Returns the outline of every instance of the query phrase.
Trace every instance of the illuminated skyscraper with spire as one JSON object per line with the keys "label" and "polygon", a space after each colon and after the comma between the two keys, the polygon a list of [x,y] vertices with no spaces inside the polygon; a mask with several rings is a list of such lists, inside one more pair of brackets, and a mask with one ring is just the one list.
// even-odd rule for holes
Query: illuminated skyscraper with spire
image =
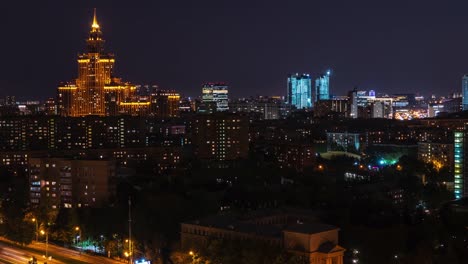
{"label": "illuminated skyscraper with spire", "polygon": [[[136,93],[136,87],[130,84],[121,82],[121,80],[113,77],[113,72],[115,60],[113,55],[104,51],[104,41],[99,23],[96,14],[96,9],[94,9],[94,15],[88,39],[86,40],[87,46],[85,53],[78,55],[78,77],[74,82],[62,85],[58,89],[58,95],[57,102],[59,103],[58,107],[60,115],[78,117],[91,115],[98,116],[102,116],[115,115],[126,111],[128,105],[131,105],[131,109],[138,108],[150,108],[149,102],[142,102],[134,101]],[[138,113],[140,109],[133,111]]]}
{"label": "illuminated skyscraper with spire", "polygon": [[78,78],[76,81],[77,90],[73,102],[73,116],[79,116],[92,115],[105,116],[105,97],[104,86],[110,83],[115,60],[113,54],[106,54],[104,51],[104,44],[105,42],[102,37],[102,33],[96,17],[96,10],[95,8],[93,22],[90,34],[87,40],[87,52],[79,55],[78,58]]}

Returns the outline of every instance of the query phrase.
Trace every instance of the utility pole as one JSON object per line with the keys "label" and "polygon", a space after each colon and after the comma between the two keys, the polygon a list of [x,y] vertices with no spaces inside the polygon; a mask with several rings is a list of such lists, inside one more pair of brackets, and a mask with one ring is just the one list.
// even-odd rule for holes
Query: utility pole
{"label": "utility pole", "polygon": [[130,195],[128,200],[129,210],[129,216],[128,214],[129,220],[128,218],[129,224],[129,259],[129,263],[132,264],[133,264],[133,250],[132,235],[132,231],[131,226],[132,228],[131,208],[131,198]]}
{"label": "utility pole", "polygon": [[45,249],[45,258],[48,259],[48,238],[49,234],[48,231],[42,230],[41,229],[41,233],[43,236],[44,234],[46,238]]}
{"label": "utility pole", "polygon": [[49,235],[47,231],[46,236],[46,259],[48,259],[49,258],[48,253],[48,235]]}
{"label": "utility pole", "polygon": [[32,222],[36,223],[35,224],[35,231],[36,239],[36,243],[38,243],[39,230],[38,229],[38,221],[35,217],[34,219],[33,217]]}

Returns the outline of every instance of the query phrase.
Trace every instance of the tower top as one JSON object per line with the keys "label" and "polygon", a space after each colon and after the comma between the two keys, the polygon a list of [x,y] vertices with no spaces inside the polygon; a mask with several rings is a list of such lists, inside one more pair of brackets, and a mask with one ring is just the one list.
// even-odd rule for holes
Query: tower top
{"label": "tower top", "polygon": [[98,30],[100,27],[97,20],[96,8],[94,8],[94,13],[92,26],[92,30]]}
{"label": "tower top", "polygon": [[88,52],[91,53],[102,53],[103,49],[104,41],[102,37],[102,33],[97,19],[97,15],[96,8],[94,8],[94,13],[93,20],[89,37],[87,40]]}

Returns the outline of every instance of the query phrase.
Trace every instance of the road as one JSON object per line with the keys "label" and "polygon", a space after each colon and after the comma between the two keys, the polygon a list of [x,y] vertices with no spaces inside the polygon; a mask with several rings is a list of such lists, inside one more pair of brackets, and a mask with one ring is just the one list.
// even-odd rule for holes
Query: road
{"label": "road", "polygon": [[[41,259],[39,255],[27,252],[10,247],[2,245],[1,243],[0,248],[0,263],[11,264],[15,264],[19,263],[23,264],[28,262],[32,256],[34,256],[39,259]],[[56,262],[54,263],[58,263],[60,262]]]}
{"label": "road", "polygon": [[[43,264],[45,260],[44,256],[45,252],[45,243],[36,243],[32,244],[27,247],[19,247],[1,238],[0,243],[0,264],[26,264],[33,256],[37,258],[39,264]],[[52,256],[52,260],[47,261],[48,264],[83,264],[88,263],[97,264],[95,263],[104,264],[122,264],[124,263],[107,258],[98,256],[92,256],[84,254],[80,254],[80,252],[73,250],[52,245],[49,244],[48,255]]]}

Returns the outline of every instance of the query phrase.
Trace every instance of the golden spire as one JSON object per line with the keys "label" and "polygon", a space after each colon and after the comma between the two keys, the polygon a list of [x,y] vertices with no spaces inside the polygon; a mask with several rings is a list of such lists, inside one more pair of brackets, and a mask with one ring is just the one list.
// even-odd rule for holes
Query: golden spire
{"label": "golden spire", "polygon": [[96,9],[95,7],[94,10],[94,14],[92,28],[94,30],[99,29],[100,27],[97,20]]}

